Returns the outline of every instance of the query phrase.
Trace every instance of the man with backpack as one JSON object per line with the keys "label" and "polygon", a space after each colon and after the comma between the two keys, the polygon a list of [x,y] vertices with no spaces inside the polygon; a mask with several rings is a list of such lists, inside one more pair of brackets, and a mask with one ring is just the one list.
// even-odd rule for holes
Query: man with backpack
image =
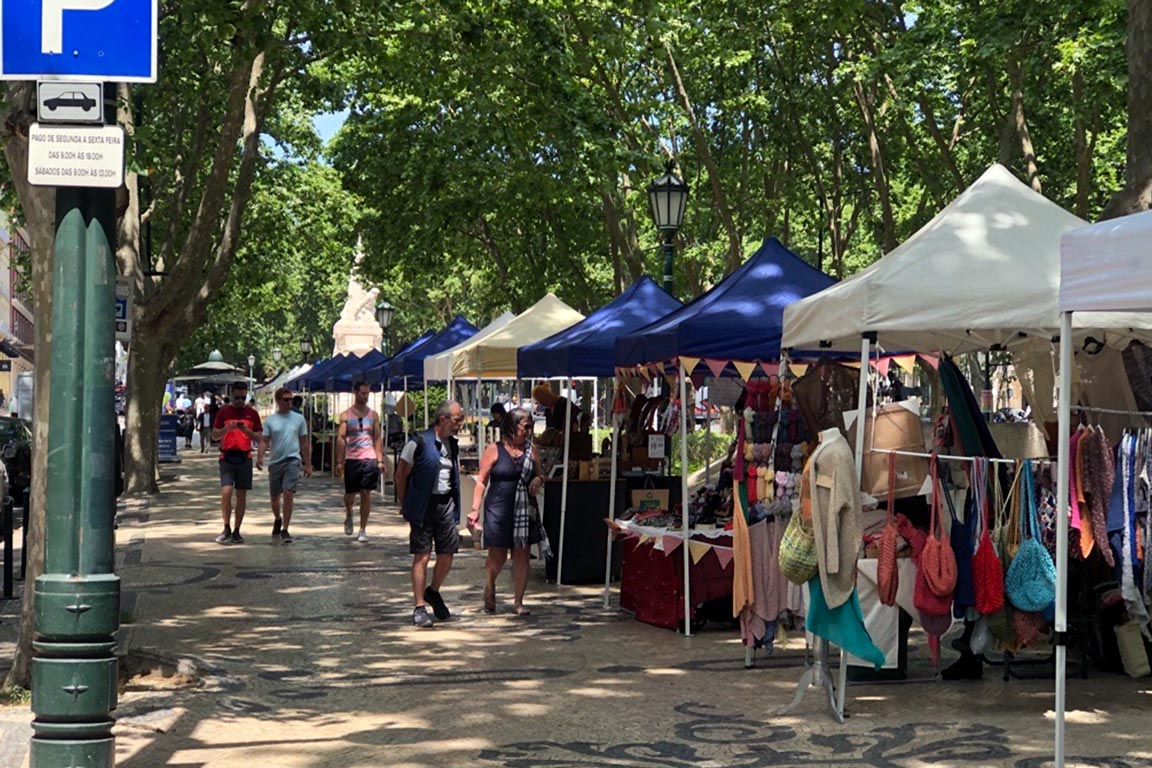
{"label": "man with backpack", "polygon": [[[224,525],[223,532],[216,538],[216,542],[222,544],[244,544],[240,530],[245,512],[247,491],[252,488],[253,476],[252,443],[261,439],[262,427],[260,417],[256,410],[247,405],[248,385],[246,381],[237,381],[231,389],[231,403],[219,409],[213,423],[212,438],[220,441],[219,467],[221,488],[221,508]],[[233,494],[236,498],[235,527],[231,527]]]}

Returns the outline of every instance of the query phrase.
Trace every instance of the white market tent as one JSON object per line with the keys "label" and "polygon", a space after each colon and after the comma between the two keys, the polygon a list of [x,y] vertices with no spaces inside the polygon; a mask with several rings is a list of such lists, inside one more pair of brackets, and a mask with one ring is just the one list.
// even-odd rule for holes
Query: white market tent
{"label": "white market tent", "polygon": [[[1148,245],[1152,236],[1152,211],[1106,221],[1064,234],[1061,239],[1058,309],[1061,313],[1058,426],[1059,453],[1057,466],[1067,466],[1071,431],[1072,341],[1073,314],[1091,316],[1100,311],[1121,312],[1140,312],[1152,320],[1152,250]],[[1058,504],[1056,539],[1057,545],[1057,572],[1055,626],[1057,637],[1063,637],[1067,630],[1067,602],[1069,477],[1067,472],[1060,472],[1057,492]],[[1056,645],[1056,691],[1055,766],[1061,768],[1065,765],[1066,651],[1063,642]],[[1119,328],[1140,327],[1124,322]]]}
{"label": "white market tent", "polygon": [[[850,279],[785,307],[782,347],[788,349],[811,350],[829,348],[844,351],[860,346],[861,370],[866,370],[871,344],[877,343],[890,350],[957,353],[987,350],[995,344],[1012,347],[1032,336],[1053,339],[1061,330],[1061,236],[1087,224],[1032,190],[1002,166],[995,163],[974,183],[905,243]],[[1088,311],[1077,314],[1076,329],[1105,328],[1144,329],[1152,327],[1152,315]],[[867,378],[861,375],[856,423],[857,475],[862,469]],[[1066,583],[1066,551],[1058,552],[1058,595]],[[838,705],[842,713],[846,666],[842,663]],[[1063,705],[1063,675],[1058,672],[1057,689],[1058,704]],[[1057,628],[1066,627],[1066,601],[1063,619],[1057,606]],[[1067,536],[1057,532],[1058,548],[1066,550]],[[1061,340],[1072,342],[1071,324]],[[1062,717],[1057,727],[1062,755]],[[1064,649],[1059,647],[1057,660],[1062,664]],[[1067,519],[1056,515],[1066,532]],[[1067,487],[1059,496],[1067,499]]]}
{"label": "white market tent", "polygon": [[549,292],[537,302],[490,335],[478,334],[456,349],[461,351],[452,357],[451,378],[517,379],[517,353],[519,348],[542,340],[583,320],[584,316]]}
{"label": "white market tent", "polygon": [[[876,333],[880,344],[889,350],[966,352],[985,351],[997,343],[1009,347],[1026,336],[1053,337],[1059,326],[1058,291],[1060,284],[1059,255],[1061,234],[1088,224],[1032,190],[1001,165],[995,164],[918,232],[874,264],[849,279],[788,306],[784,313],[783,348],[812,351],[820,345],[840,350],[856,349],[865,333]],[[1077,327],[1147,327],[1151,320],[1094,314],[1078,318]]]}

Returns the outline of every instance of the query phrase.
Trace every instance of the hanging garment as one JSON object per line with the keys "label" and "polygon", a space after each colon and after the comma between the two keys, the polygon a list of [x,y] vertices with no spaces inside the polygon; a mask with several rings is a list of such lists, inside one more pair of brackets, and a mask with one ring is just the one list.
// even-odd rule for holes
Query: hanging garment
{"label": "hanging garment", "polygon": [[[1082,464],[1079,459],[1080,442],[1085,433],[1084,429],[1079,429],[1070,439],[1068,456],[1069,460],[1067,470],[1069,477],[1069,489],[1070,528],[1078,532],[1079,551],[1082,557],[1087,558],[1093,549],[1095,542],[1090,521],[1085,525],[1082,514],[1080,500],[1083,496],[1083,491],[1080,480],[1080,473],[1075,469]],[[1083,515],[1090,515],[1089,511],[1085,509]]]}
{"label": "hanging garment", "polygon": [[1114,499],[1114,492],[1121,490],[1115,486],[1115,468],[1112,452],[1102,430],[1094,427],[1088,429],[1079,444],[1081,460],[1083,465],[1082,486],[1091,519],[1092,536],[1109,566],[1115,566],[1115,560],[1110,546],[1108,533],[1112,528],[1113,519],[1110,511],[1114,501],[1117,508],[1115,531],[1122,528],[1123,511],[1121,498]]}
{"label": "hanging garment", "polygon": [[815,540],[819,574],[829,607],[835,608],[843,604],[854,591],[856,580],[856,565],[862,534],[860,494],[853,453],[838,429],[827,429],[820,434],[820,444],[809,460],[805,473],[811,489],[811,521]]}
{"label": "hanging garment", "polygon": [[953,617],[960,619],[965,618],[969,609],[975,608],[975,588],[973,576],[973,534],[977,517],[975,500],[971,488],[965,498],[963,521],[957,517],[951,489],[944,487],[944,494],[951,517],[950,541],[956,564],[956,580],[953,598]]}
{"label": "hanging garment", "polygon": [[1137,564],[1135,539],[1136,519],[1136,472],[1138,440],[1135,435],[1125,435],[1118,451],[1120,485],[1122,490],[1124,514],[1123,526],[1120,536],[1120,575],[1121,591],[1130,615],[1141,625],[1147,622],[1148,612],[1142,595],[1136,585],[1135,568]]}
{"label": "hanging garment", "polygon": [[748,528],[752,569],[754,600],[740,615],[742,641],[746,645],[752,645],[758,641],[770,641],[769,629],[775,630],[775,621],[787,607],[787,591],[784,587],[786,580],[781,577],[777,556],[777,550],[783,523],[777,518],[760,520]]}
{"label": "hanging garment", "polygon": [[752,563],[747,518],[748,503],[744,484],[736,481],[733,496],[734,509],[733,520],[733,616],[743,617],[745,612],[751,610],[755,599],[754,584],[752,574]]}
{"label": "hanging garment", "polygon": [[928,539],[927,533],[914,527],[905,515],[897,515],[897,521],[901,535],[910,543],[914,561],[917,565],[917,572],[915,581],[914,602],[920,622],[928,635],[930,652],[934,665],[939,663],[940,636],[951,627],[951,597],[941,597],[933,593],[924,577],[924,572],[920,565],[923,552]]}
{"label": "hanging garment", "polygon": [[969,456],[983,456],[991,458],[1002,458],[999,450],[989,431],[978,401],[963,374],[950,357],[946,356],[940,360],[939,369],[942,387],[947,397],[949,409],[964,453]]}
{"label": "hanging garment", "polygon": [[843,413],[857,410],[859,371],[835,362],[828,358],[821,358],[799,379],[792,384],[793,397],[802,414],[808,435],[816,435],[826,429],[834,428],[840,431],[843,427]]}
{"label": "hanging garment", "polygon": [[813,579],[808,583],[809,593],[809,609],[805,624],[807,631],[842,648],[849,653],[872,664],[877,671],[882,668],[886,660],[884,652],[875,646],[865,626],[857,592],[853,587],[847,599],[834,609],[827,603],[820,579]]}

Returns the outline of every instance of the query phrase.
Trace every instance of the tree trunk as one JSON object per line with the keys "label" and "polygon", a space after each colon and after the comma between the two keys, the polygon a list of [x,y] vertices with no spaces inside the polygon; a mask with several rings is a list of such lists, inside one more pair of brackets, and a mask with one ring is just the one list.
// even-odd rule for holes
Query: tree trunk
{"label": "tree trunk", "polygon": [[1073,96],[1072,102],[1075,106],[1076,112],[1074,132],[1074,150],[1076,166],[1076,176],[1075,199],[1073,213],[1083,219],[1088,216],[1092,174],[1092,148],[1087,139],[1087,119],[1084,112],[1086,106],[1083,100],[1083,73],[1078,67],[1072,74]]}
{"label": "tree trunk", "polygon": [[1034,191],[1038,193],[1042,191],[1035,151],[1027,124],[1022,89],[1022,76],[1018,66],[1010,61],[1009,69],[1012,86],[1010,117],[1011,126],[1020,144],[1021,150],[1025,161],[1029,184]]}
{"label": "tree trunk", "polygon": [[3,146],[10,174],[24,213],[33,258],[31,280],[35,322],[35,365],[31,493],[32,513],[29,517],[26,558],[28,563],[22,602],[18,640],[13,665],[4,682],[4,687],[17,686],[28,688],[30,684],[34,614],[34,590],[31,586],[43,571],[44,547],[44,503],[46,494],[50,380],[53,252],[55,220],[55,201],[52,189],[27,185],[25,172],[28,160],[27,126],[33,116],[22,107],[34,105],[35,84],[14,82],[7,87],[7,103],[12,109],[4,121]]}
{"label": "tree trunk", "polygon": [[1101,219],[1113,218],[1149,209],[1152,205],[1152,5],[1145,0],[1128,0],[1128,17],[1126,46],[1128,66],[1128,120],[1126,182],[1124,188],[1117,192],[1102,213]]}
{"label": "tree trunk", "polygon": [[170,355],[165,346],[158,343],[142,343],[138,341],[133,343],[128,362],[126,387],[128,391],[125,437],[125,495],[154,494],[158,492],[157,473],[158,431],[163,392]]}
{"label": "tree trunk", "polygon": [[867,92],[862,82],[858,80],[853,83],[853,90],[867,132],[869,147],[873,168],[874,184],[878,194],[881,207],[883,234],[883,250],[886,254],[897,247],[894,219],[889,192],[889,182],[887,177],[883,151],[875,122],[872,106],[872,95]]}

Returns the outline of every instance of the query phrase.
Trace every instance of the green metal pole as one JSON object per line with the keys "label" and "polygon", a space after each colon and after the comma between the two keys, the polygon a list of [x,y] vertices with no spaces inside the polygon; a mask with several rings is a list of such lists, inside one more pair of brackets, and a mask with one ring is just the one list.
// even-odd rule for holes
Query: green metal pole
{"label": "green metal pole", "polygon": [[113,328],[114,286],[113,237],[115,194],[113,190],[64,188],[57,190],[57,226],[54,254],[53,344],[50,380],[50,410],[45,573],[36,581],[34,658],[32,668],[32,708],[34,713],[31,768],[109,768],[115,764],[111,712],[117,705],[117,660],[113,653],[119,618],[119,579],[114,574],[114,477]]}
{"label": "green metal pole", "polygon": [[671,295],[673,295],[673,267],[675,250],[675,246],[673,240],[673,235],[669,234],[664,245],[664,265],[663,288]]}

